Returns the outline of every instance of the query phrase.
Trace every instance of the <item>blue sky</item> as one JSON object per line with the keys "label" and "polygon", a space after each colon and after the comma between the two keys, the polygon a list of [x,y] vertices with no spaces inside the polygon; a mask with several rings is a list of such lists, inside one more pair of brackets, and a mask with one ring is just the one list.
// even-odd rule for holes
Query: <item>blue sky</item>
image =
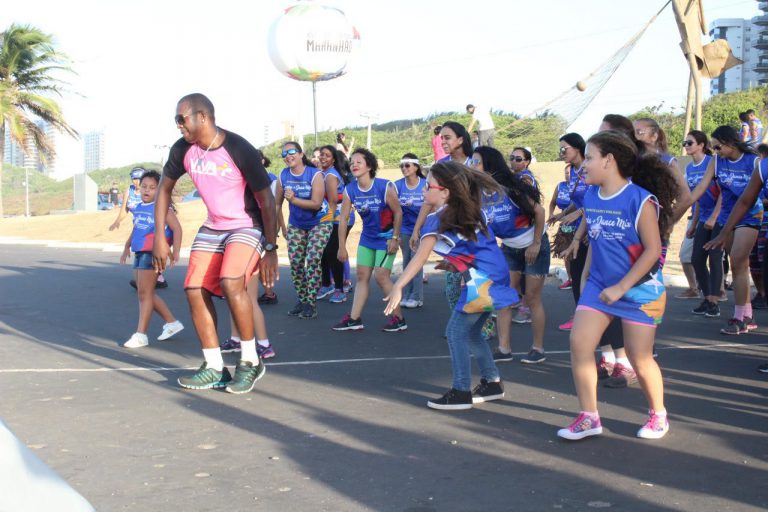
{"label": "blue sky", "polygon": [[[158,160],[179,135],[172,121],[177,99],[189,92],[204,92],[215,102],[218,124],[244,136],[257,146],[264,143],[265,125],[275,139],[283,121],[291,121],[308,133],[312,130],[311,86],[282,76],[273,66],[267,53],[267,35],[272,22],[291,1],[261,0],[257,2],[222,1],[76,0],[39,0],[33,3],[7,2],[0,11],[0,28],[15,23],[32,24],[53,35],[60,50],[72,57],[77,74],[67,78],[76,94],[60,101],[69,120],[80,133],[103,128],[107,135],[107,166],[117,166],[143,160]],[[329,0],[329,4],[342,8],[361,34],[362,48],[347,76],[318,84],[318,124],[321,129],[363,124],[360,112],[375,112],[381,121],[425,116],[439,111],[461,111],[467,103],[485,104],[495,109],[525,113],[547,102],[601,64],[622,45],[665,3],[661,0],[630,1],[626,0],[549,0],[534,2],[523,0],[387,0]],[[606,112],[631,113],[646,105],[684,106],[688,75],[670,6],[651,27],[574,128],[588,135]],[[708,23],[717,18],[751,17],[759,13],[755,0],[703,0]],[[62,175],[81,171],[82,164],[81,142],[60,141],[58,167]]]}

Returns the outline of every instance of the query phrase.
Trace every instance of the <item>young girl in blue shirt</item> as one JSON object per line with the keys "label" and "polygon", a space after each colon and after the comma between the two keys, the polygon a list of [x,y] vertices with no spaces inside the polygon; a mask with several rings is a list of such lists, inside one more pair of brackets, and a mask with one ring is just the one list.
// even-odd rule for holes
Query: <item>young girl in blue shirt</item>
{"label": "young girl in blue shirt", "polygon": [[[428,215],[421,229],[421,237],[417,251],[388,295],[385,314],[390,315],[400,304],[405,286],[423,267],[432,251],[445,258],[445,266],[460,275],[465,282],[446,328],[453,373],[452,387],[443,396],[428,401],[428,407],[441,410],[470,409],[473,404],[503,398],[504,394],[502,383],[489,346],[482,338],[481,329],[492,311],[506,308],[520,301],[517,292],[509,286],[510,280],[504,256],[497,244],[493,232],[487,228],[481,206],[483,194],[505,194],[504,190],[488,175],[455,162],[437,162],[431,168],[424,189],[424,202],[437,210]],[[471,352],[481,372],[480,384],[471,390]]]}

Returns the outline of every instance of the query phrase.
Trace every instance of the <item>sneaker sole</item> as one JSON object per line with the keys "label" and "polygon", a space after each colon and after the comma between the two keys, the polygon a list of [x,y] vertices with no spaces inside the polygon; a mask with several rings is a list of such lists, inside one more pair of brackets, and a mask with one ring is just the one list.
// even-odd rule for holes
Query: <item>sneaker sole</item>
{"label": "sneaker sole", "polygon": [[494,359],[494,362],[497,363],[507,362],[514,361],[514,358],[512,357],[507,357],[509,358]]}
{"label": "sneaker sole", "polygon": [[298,315],[298,318],[307,320],[312,319],[316,319],[318,315],[315,313],[314,315],[308,316],[302,315]]}
{"label": "sneaker sole", "polygon": [[484,396],[473,396],[472,401],[473,399],[473,403],[482,403],[497,400],[503,399],[506,393],[502,392],[502,393],[494,395]]}
{"label": "sneaker sole", "polygon": [[240,390],[235,390],[229,387],[229,385],[225,386],[225,391],[232,394],[243,394],[248,393],[253,390],[257,381],[261,379],[264,375],[266,371],[266,367],[262,362],[261,369],[254,379],[251,383],[250,387],[248,389]]}
{"label": "sneaker sole", "polygon": [[471,403],[465,404],[439,404],[428,401],[427,406],[432,409],[441,410],[466,410],[471,409],[473,405]]}
{"label": "sneaker sole", "polygon": [[518,324],[528,324],[532,322],[531,320],[522,320],[512,319],[512,322]]}
{"label": "sneaker sole", "polygon": [[637,432],[636,437],[643,439],[660,439],[664,437],[669,431],[668,425],[667,428],[660,432],[649,431],[645,431],[641,429]]}
{"label": "sneaker sole", "polygon": [[721,329],[720,332],[721,334],[730,335],[735,335],[746,334],[750,331],[748,329],[742,330],[740,330],[736,332],[727,331],[726,329]]}
{"label": "sneaker sole", "polygon": [[718,318],[721,316],[720,313],[715,314],[705,313],[704,316],[708,318]]}
{"label": "sneaker sole", "polygon": [[224,388],[228,385],[230,381],[223,382],[221,381],[200,386],[184,384],[179,380],[177,378],[177,382],[182,388],[194,390],[220,389]]}
{"label": "sneaker sole", "polygon": [[395,328],[383,328],[382,331],[387,332],[393,332],[404,331],[408,329],[407,325],[405,326],[403,326]]}
{"label": "sneaker sole", "polygon": [[168,339],[177,334],[183,330],[184,330],[184,327],[181,327],[181,328],[168,334],[164,336],[162,334],[156,339],[159,341],[164,341]]}
{"label": "sneaker sole", "polygon": [[329,303],[333,304],[337,304],[346,302],[347,300],[346,298],[342,300],[329,300]]}
{"label": "sneaker sole", "polygon": [[543,358],[538,360],[533,361],[535,360],[522,359],[519,361],[524,364],[538,364],[542,363],[546,361],[546,357]]}
{"label": "sneaker sole", "polygon": [[360,326],[335,327],[332,327],[332,330],[337,331],[358,330],[363,330],[364,326],[363,325],[359,325]]}
{"label": "sneaker sole", "polygon": [[574,433],[567,429],[562,429],[557,432],[558,437],[568,440],[580,440],[592,436],[601,435],[603,431],[602,427],[598,427],[580,432],[581,433]]}
{"label": "sneaker sole", "polygon": [[146,343],[148,344],[142,344],[136,345],[130,344],[132,345],[126,344],[124,344],[123,347],[126,348],[136,349],[137,348],[143,348],[148,346],[150,344]]}
{"label": "sneaker sole", "polygon": [[226,353],[241,352],[241,349],[221,349],[221,353]]}

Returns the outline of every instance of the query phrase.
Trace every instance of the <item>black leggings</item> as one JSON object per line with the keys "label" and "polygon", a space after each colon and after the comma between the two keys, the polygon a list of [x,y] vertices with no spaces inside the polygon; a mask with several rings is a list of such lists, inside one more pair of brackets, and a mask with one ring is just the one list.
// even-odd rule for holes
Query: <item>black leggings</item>
{"label": "black leggings", "polygon": [[334,224],[331,234],[323,253],[321,261],[322,277],[322,286],[325,287],[329,286],[331,281],[331,271],[333,274],[334,287],[338,290],[343,290],[344,272],[344,264],[338,260],[339,239],[338,234],[338,224]]}
{"label": "black leggings", "polygon": [[697,282],[704,296],[719,296],[722,288],[724,272],[723,259],[723,251],[720,249],[705,251],[703,245],[718,235],[722,229],[722,225],[717,224],[712,230],[706,229],[703,222],[698,222],[694,237],[692,257],[691,262],[694,268]]}
{"label": "black leggings", "polygon": [[582,275],[584,270],[588,249],[588,247],[582,243],[580,243],[577,255],[571,262],[571,268],[572,292],[574,300],[577,306],[580,298]]}

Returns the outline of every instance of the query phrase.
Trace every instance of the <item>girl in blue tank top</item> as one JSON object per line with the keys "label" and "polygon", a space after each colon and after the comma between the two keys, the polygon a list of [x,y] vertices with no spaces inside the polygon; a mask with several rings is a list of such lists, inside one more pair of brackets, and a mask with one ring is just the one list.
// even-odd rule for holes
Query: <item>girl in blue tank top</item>
{"label": "girl in blue tank top", "polygon": [[[389,293],[392,287],[391,274],[392,267],[399,245],[402,216],[402,210],[393,185],[390,181],[376,177],[378,161],[375,155],[367,149],[358,148],[351,155],[351,171],[356,180],[350,182],[345,188],[341,216],[338,229],[339,237],[338,259],[343,262],[348,259],[346,244],[348,231],[347,222],[351,209],[355,208],[363,224],[357,251],[357,282],[351,311],[331,328],[338,331],[363,329],[362,312],[368,297],[371,276],[375,274],[377,283],[385,294]],[[406,331],[407,325],[398,306],[382,329],[387,332]]]}
{"label": "girl in blue tank top", "polygon": [[[667,229],[672,220],[672,205],[677,193],[677,184],[663,163],[654,157],[639,158],[636,144],[626,134],[615,131],[604,131],[592,136],[587,143],[584,169],[587,183],[592,186],[584,196],[586,231],[589,238],[588,277],[578,305],[570,338],[572,369],[581,411],[569,426],[558,431],[558,436],[572,441],[603,433],[597,407],[597,374],[593,354],[613,317],[621,318],[626,349],[649,402],[650,412],[648,420],[637,432],[638,437],[652,439],[662,438],[669,429],[664,402],[661,373],[653,357],[655,328],[661,321],[666,303],[666,294],[659,266],[661,251],[661,231]],[[652,176],[661,182],[661,194],[658,198],[630,181],[631,175]]]}
{"label": "girl in blue tank top", "polygon": [[[713,240],[704,245],[705,249],[724,247],[730,254],[733,283],[735,308],[733,316],[724,327],[720,329],[720,333],[733,335],[744,334],[758,327],[753,321],[753,313],[750,299],[749,272],[749,255],[756,241],[763,215],[762,201],[754,197],[748,209],[738,208],[739,218],[734,217],[736,202],[743,202],[745,189],[756,171],[758,159],[749,146],[740,140],[738,134],[732,127],[724,125],[714,130],[711,137],[712,147],[717,154],[710,162],[700,182],[691,193],[692,200],[698,200],[705,194],[714,178],[722,194],[720,214],[712,234]],[[732,232],[724,230],[724,225],[731,220],[733,228],[730,248],[721,241]]]}
{"label": "girl in blue tank top", "polygon": [[[161,175],[155,171],[145,171],[140,181],[139,192],[142,201],[133,208],[133,229],[125,244],[124,250],[120,258],[120,263],[124,264],[130,257],[130,252],[134,251],[134,265],[138,295],[139,311],[137,331],[122,345],[127,348],[140,348],[148,345],[147,333],[153,310],[157,312],[165,322],[162,333],[157,339],[161,341],[169,338],[183,329],[183,325],[175,318],[164,301],[155,292],[157,281],[157,274],[153,267],[152,251],[155,234],[155,198]],[[171,259],[171,267],[179,262],[182,234],[181,225],[171,207],[166,215],[167,223],[162,234],[172,246]]]}
{"label": "girl in blue tank top", "polygon": [[289,216],[287,229],[283,234],[287,241],[292,280],[298,301],[288,314],[304,319],[317,318],[316,300],[321,284],[321,259],[332,230],[332,222],[321,222],[328,212],[328,203],[325,199],[326,189],[323,172],[312,166],[298,143],[288,142],[283,145],[282,156],[287,167],[282,170],[278,179],[276,189],[276,202],[278,211],[281,211],[284,198],[289,204]]}
{"label": "girl in blue tank top", "polygon": [[[410,240],[420,211],[424,203],[424,187],[427,180],[422,173],[421,166],[417,155],[410,153],[405,153],[401,159],[400,168],[404,177],[394,182],[403,213],[403,224],[401,230],[402,237],[400,241],[400,246],[403,260],[402,264],[404,268],[408,265],[414,253],[410,246]],[[405,288],[402,306],[408,308],[417,308],[423,306],[423,274],[421,270],[417,275]]]}
{"label": "girl in blue tank top", "polygon": [[[447,266],[461,275],[466,283],[452,312],[446,331],[453,373],[452,387],[443,396],[427,401],[428,407],[441,410],[472,409],[473,404],[503,398],[504,390],[489,345],[481,338],[481,329],[492,311],[507,308],[519,300],[518,294],[509,285],[509,276],[503,255],[491,231],[487,229],[480,206],[483,192],[503,194],[501,188],[485,173],[465,167],[455,162],[438,162],[431,167],[425,188],[425,202],[437,210],[427,217],[421,232],[421,241],[415,255],[385,299],[388,303],[384,314],[391,314],[400,303],[403,289],[427,261],[432,250],[446,259]],[[480,382],[473,390],[471,386],[471,355],[480,369]]]}

